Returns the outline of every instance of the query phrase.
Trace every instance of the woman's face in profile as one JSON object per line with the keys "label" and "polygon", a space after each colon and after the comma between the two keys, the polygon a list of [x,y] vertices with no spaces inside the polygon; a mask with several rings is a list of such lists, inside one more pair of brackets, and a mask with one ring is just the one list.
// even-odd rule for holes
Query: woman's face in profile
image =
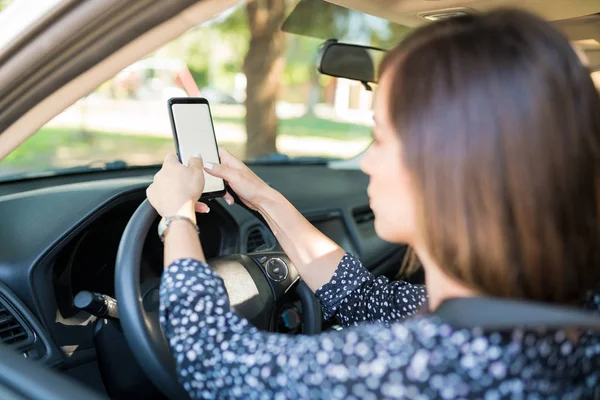
{"label": "woman's face in profile", "polygon": [[389,103],[390,77],[385,74],[380,78],[378,87],[375,93],[374,110],[375,125],[373,130],[374,142],[367,151],[361,162],[361,168],[370,178],[368,189],[370,204],[375,216],[375,228],[379,237],[389,242],[414,244],[416,225],[414,192],[409,175],[402,160],[402,144],[390,118]]}

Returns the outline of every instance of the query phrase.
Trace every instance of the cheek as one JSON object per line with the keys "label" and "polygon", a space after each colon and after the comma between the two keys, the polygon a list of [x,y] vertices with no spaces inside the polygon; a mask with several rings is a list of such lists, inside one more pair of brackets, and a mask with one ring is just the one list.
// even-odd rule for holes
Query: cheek
{"label": "cheek", "polygon": [[382,155],[377,172],[373,196],[373,210],[375,214],[375,226],[377,234],[386,241],[397,243],[412,243],[415,230],[415,208],[413,191],[409,175],[402,162],[398,152],[390,152],[390,154]]}

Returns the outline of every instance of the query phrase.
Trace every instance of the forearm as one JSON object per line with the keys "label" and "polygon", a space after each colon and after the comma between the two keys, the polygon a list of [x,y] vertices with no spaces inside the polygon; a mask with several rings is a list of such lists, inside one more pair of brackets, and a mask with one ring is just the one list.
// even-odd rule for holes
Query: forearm
{"label": "forearm", "polygon": [[330,280],[345,252],[342,248],[317,229],[283,196],[276,191],[272,191],[260,205],[258,210],[265,219],[281,245],[303,279],[314,292]]}
{"label": "forearm", "polygon": [[[175,261],[181,259],[189,258],[205,262],[205,258],[201,244],[196,231],[189,221],[181,220],[173,220],[165,233],[164,252],[164,264],[165,268]],[[185,215],[196,224],[195,213],[191,212]]]}

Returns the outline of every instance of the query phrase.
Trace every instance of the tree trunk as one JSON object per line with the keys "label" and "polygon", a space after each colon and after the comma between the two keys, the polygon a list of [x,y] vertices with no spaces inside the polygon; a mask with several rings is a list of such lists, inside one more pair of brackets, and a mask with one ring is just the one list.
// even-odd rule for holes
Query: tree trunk
{"label": "tree trunk", "polygon": [[265,155],[276,151],[276,139],[278,122],[275,108],[279,90],[279,85],[284,68],[285,60],[284,56],[285,44],[285,35],[280,29],[285,17],[285,0],[257,0],[247,3],[247,9],[248,19],[251,37],[248,52],[244,61],[244,71],[247,80],[246,95],[246,130],[247,134],[246,157],[248,159]]}

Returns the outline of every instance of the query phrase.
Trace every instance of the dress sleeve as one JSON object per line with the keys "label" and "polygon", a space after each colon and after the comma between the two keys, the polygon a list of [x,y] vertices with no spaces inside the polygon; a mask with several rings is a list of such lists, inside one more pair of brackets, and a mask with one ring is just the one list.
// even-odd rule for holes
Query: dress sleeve
{"label": "dress sleeve", "polygon": [[275,398],[356,399],[385,397],[402,389],[402,380],[398,381],[398,374],[410,374],[410,364],[396,362],[400,360],[411,360],[418,348],[416,334],[402,325],[390,327],[381,324],[357,327],[310,336],[277,334],[259,331],[232,309],[222,280],[206,264],[190,259],[175,261],[163,274],[160,291],[160,321],[175,358],[180,382],[192,398]]}
{"label": "dress sleeve", "polygon": [[388,323],[405,318],[416,313],[426,302],[426,291],[424,285],[415,285],[402,281],[396,281],[390,282],[387,277],[376,277],[369,271],[353,256],[347,253],[342,259],[336,271],[329,282],[316,291],[316,295],[320,301],[326,318],[336,317],[340,324],[344,326],[354,325],[365,322],[379,322]]}

